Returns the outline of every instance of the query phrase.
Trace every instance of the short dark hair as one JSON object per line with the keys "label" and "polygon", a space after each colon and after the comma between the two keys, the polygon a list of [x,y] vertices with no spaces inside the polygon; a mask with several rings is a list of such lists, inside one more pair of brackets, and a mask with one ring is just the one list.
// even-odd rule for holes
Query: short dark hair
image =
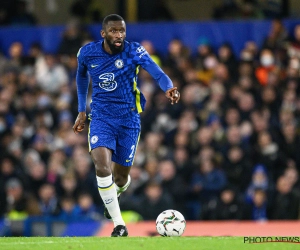
{"label": "short dark hair", "polygon": [[104,29],[106,25],[107,25],[109,21],[124,21],[124,19],[119,15],[115,14],[111,14],[107,16],[103,19],[102,26],[103,30]]}

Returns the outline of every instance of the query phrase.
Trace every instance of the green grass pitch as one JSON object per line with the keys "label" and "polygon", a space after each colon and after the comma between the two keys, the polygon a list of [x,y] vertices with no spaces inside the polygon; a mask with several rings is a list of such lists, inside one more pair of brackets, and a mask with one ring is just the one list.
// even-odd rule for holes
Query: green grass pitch
{"label": "green grass pitch", "polygon": [[75,250],[79,249],[94,250],[137,250],[141,249],[146,250],[208,250],[242,250],[247,249],[279,250],[300,249],[300,244],[279,242],[275,243],[245,244],[242,237],[131,237],[125,238],[93,237],[12,237],[4,237],[0,239],[0,250]]}

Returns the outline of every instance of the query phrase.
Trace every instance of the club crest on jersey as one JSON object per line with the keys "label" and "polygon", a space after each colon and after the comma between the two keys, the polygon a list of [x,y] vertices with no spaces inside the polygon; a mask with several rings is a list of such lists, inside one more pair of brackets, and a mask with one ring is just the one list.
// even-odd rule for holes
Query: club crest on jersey
{"label": "club crest on jersey", "polygon": [[95,144],[98,140],[98,136],[94,135],[93,137],[92,135],[91,142],[93,144]]}
{"label": "club crest on jersey", "polygon": [[137,48],[136,51],[137,53],[141,53],[145,51],[145,48],[142,46],[141,46]]}
{"label": "club crest on jersey", "polygon": [[119,59],[115,61],[115,66],[120,69],[121,68],[124,66],[123,60]]}

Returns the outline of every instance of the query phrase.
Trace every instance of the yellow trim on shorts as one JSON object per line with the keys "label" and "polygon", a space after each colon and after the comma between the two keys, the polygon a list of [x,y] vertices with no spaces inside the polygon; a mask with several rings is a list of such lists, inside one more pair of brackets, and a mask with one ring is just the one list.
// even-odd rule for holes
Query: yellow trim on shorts
{"label": "yellow trim on shorts", "polygon": [[138,144],[140,139],[140,136],[141,132],[139,132],[138,139],[135,146],[135,152],[133,157],[132,164],[133,165],[136,153]]}
{"label": "yellow trim on shorts", "polygon": [[[89,123],[88,132],[88,142],[89,152],[91,152],[90,138],[90,130],[91,122]],[[89,117],[88,119],[91,121],[92,119]]]}

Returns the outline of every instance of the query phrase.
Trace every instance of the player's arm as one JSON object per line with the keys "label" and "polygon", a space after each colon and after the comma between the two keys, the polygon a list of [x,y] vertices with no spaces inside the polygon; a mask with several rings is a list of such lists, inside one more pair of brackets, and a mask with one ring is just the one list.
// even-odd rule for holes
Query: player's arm
{"label": "player's arm", "polygon": [[153,60],[150,64],[146,65],[146,67],[142,67],[159,83],[160,88],[165,92],[167,98],[170,99],[172,106],[174,103],[178,103],[178,102],[180,98],[180,94],[176,87],[174,87],[172,82],[171,80],[162,70]]}
{"label": "player's arm", "polygon": [[85,125],[86,115],[86,106],[88,90],[89,80],[87,69],[85,65],[81,53],[80,55],[81,50],[80,49],[77,55],[78,60],[78,64],[76,78],[77,91],[78,103],[78,112],[79,112],[74,124],[73,129],[74,133],[78,134],[76,133],[83,131]]}
{"label": "player's arm", "polygon": [[139,56],[140,60],[139,63],[142,67],[144,69],[158,82],[160,87],[165,93],[167,98],[171,100],[171,104],[178,103],[178,102],[180,98],[180,94],[176,87],[174,87],[172,82],[171,80],[163,71],[151,58],[147,52],[142,54]]}

